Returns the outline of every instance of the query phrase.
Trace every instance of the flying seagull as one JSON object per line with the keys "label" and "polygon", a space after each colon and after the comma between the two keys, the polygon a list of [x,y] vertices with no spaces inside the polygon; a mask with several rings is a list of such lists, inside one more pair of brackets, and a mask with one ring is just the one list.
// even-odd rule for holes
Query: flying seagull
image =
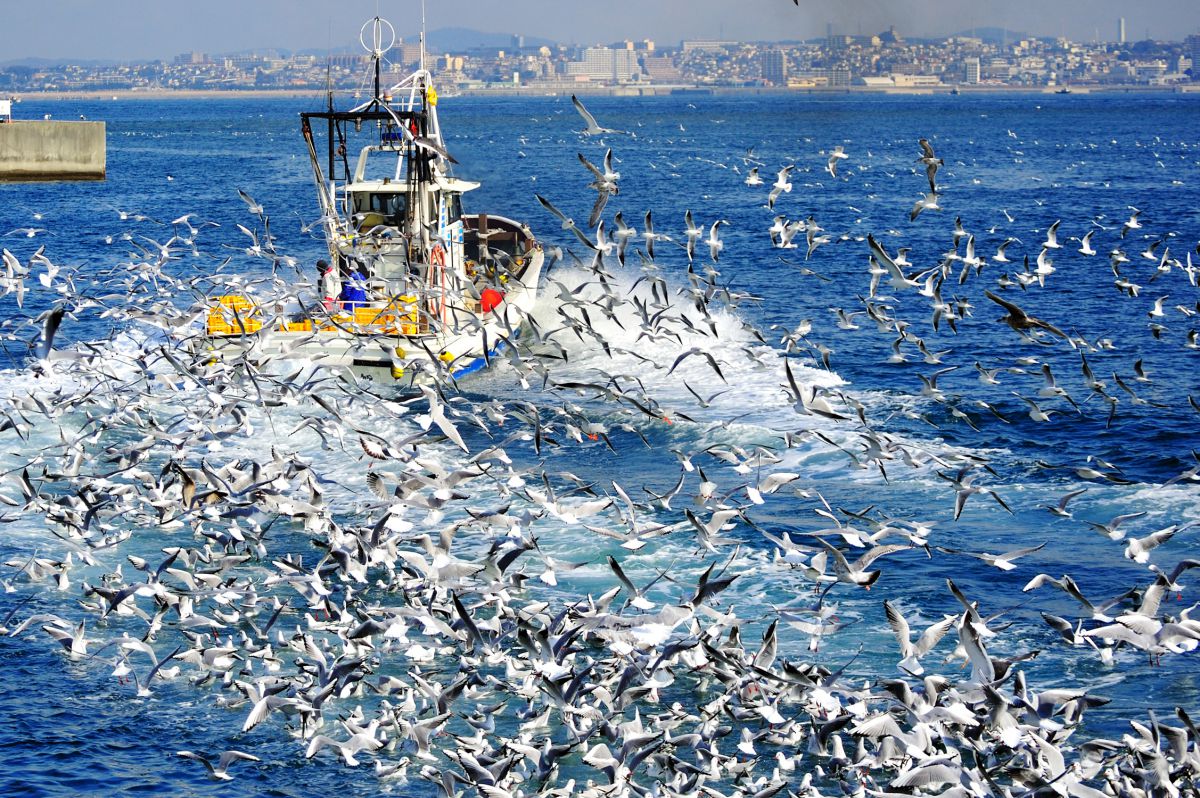
{"label": "flying seagull", "polygon": [[1016,305],[1003,299],[989,291],[985,290],[985,296],[1006,310],[1007,314],[1000,319],[1013,329],[1027,338],[1031,329],[1038,328],[1045,330],[1060,338],[1066,339],[1069,337],[1065,333],[1053,325],[1026,313]]}
{"label": "flying seagull", "polygon": [[576,109],[583,118],[587,125],[583,133],[588,136],[609,133],[617,133],[621,131],[600,127],[595,118],[586,108],[576,96],[572,94],[571,99]]}
{"label": "flying seagull", "polygon": [[918,142],[923,152],[922,157],[917,160],[925,166],[930,189],[930,193],[936,197],[937,189],[935,178],[938,168],[944,164],[944,160],[937,157],[929,141],[922,137]]}

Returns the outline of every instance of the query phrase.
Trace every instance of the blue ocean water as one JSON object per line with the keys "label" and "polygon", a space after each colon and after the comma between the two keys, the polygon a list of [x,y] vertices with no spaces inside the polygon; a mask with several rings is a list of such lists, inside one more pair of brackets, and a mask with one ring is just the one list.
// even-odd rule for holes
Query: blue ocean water
{"label": "blue ocean water", "polygon": [[[473,453],[500,438],[534,484],[545,470],[565,494],[565,473],[612,495],[614,480],[637,501],[668,490],[683,474],[685,490],[652,520],[684,526],[633,554],[578,524],[545,517],[531,528],[546,556],[587,564],[546,584],[533,554],[524,563],[526,600],[559,606],[617,585],[604,560],[613,554],[639,583],[669,567],[679,583],[661,582],[656,595],[663,604],[688,596],[697,574],[714,561],[741,575],[717,602],[745,620],[741,639],[752,644],[781,610],[812,604],[812,582],[776,559],[768,534],[794,538],[834,526],[821,510],[860,530],[890,518],[930,524],[930,546],[991,553],[1046,544],[1003,572],[965,554],[917,548],[878,559],[883,574],[869,592],[843,584],[830,591],[840,627],[818,641],[781,622],[781,655],[841,668],[857,683],[902,676],[881,603],[887,598],[927,624],[962,610],[945,585],[949,578],[1003,629],[990,650],[993,656],[1037,655],[1020,665],[1030,686],[1086,688],[1112,700],[1088,712],[1080,737],[1117,737],[1150,711],[1199,710],[1194,653],[1166,654],[1159,665],[1127,648],[1106,665],[1090,645],[1066,646],[1039,613],[1086,619],[1081,606],[1053,587],[1021,591],[1034,574],[1070,575],[1094,602],[1152,582],[1155,575],[1085,523],[1131,513],[1129,537],[1200,520],[1200,485],[1185,477],[1200,449],[1200,380],[1188,339],[1200,295],[1182,266],[1200,262],[1200,141],[1194,132],[1198,98],[1171,94],[1015,96],[705,96],[587,99],[601,124],[627,132],[586,140],[569,98],[446,98],[439,109],[458,175],[482,182],[467,208],[528,220],[541,239],[591,259],[534,198],[539,193],[580,222],[595,198],[577,152],[598,164],[611,146],[621,188],[604,213],[610,231],[616,211],[641,232],[646,211],[673,242],[658,242],[653,269],[631,254],[625,267],[607,263],[622,291],[661,276],[677,309],[691,306],[683,218],[689,208],[702,228],[722,219],[719,279],[740,300],[713,303],[713,333],[677,340],[642,337],[634,307],[598,323],[615,352],[584,337],[558,336],[569,356],[548,363],[551,382],[643,384],[661,418],[598,397],[596,390],[525,388],[512,364],[501,363],[458,387],[469,402],[508,409],[506,424],[464,430]],[[35,226],[48,234],[0,236],[0,243],[25,263],[39,246],[98,302],[62,325],[61,342],[105,342],[121,353],[156,345],[155,327],[109,315],[111,276],[172,235],[171,219],[213,220],[169,268],[178,277],[223,273],[268,274],[270,266],[245,255],[243,188],[269,212],[277,246],[310,273],[324,243],[300,230],[318,214],[297,114],[320,104],[316,99],[21,103],[21,116],[85,116],[108,123],[108,179],[101,183],[0,185],[0,232]],[[5,787],[13,795],[269,793],[437,794],[412,765],[407,780],[380,780],[368,764],[349,768],[327,751],[311,759],[280,720],[243,732],[245,697],[186,670],[143,696],[111,675],[116,647],[73,661],[36,624],[18,637],[0,637]],[[85,622],[98,647],[138,628],[136,619],[105,620],[80,608],[80,583],[123,565],[126,581],[136,576],[125,555],[152,558],[163,546],[196,544],[190,533],[145,526],[56,591],[53,580],[17,573],[30,556],[62,558],[69,549],[38,514],[7,509],[0,551],[6,588],[0,604],[8,628],[37,612]],[[356,445],[330,451],[311,433],[289,433],[315,406],[257,408],[250,427],[218,443],[200,436],[174,456],[181,461],[265,455],[266,443],[294,451],[330,482],[338,518],[348,523],[365,515],[367,467]],[[954,237],[956,216],[987,265],[960,284],[961,261],[941,286],[944,301],[965,300],[970,316],[934,329],[929,298],[882,283],[872,304],[905,321],[940,362],[926,363],[913,340],[901,343],[907,362],[888,363],[896,336],[863,313],[870,288],[868,233],[924,270],[966,245]],[[35,330],[17,323],[51,306],[56,294],[33,281],[22,310],[7,296],[10,367],[0,380],[12,413],[34,398],[50,402],[60,384],[33,377],[24,359]],[[700,551],[682,512],[700,487],[675,452],[691,457],[755,526],[738,522],[717,554]],[[38,418],[26,437],[5,430],[3,494],[19,496],[18,475],[61,439],[52,419]],[[511,438],[527,402],[548,419],[586,417],[605,430],[605,439],[574,441],[564,429],[552,446]],[[849,422],[799,415],[786,392],[785,359],[801,384],[836,387]],[[1004,324],[987,288],[1078,340],[1030,343]],[[773,248],[768,231],[774,215],[815,220],[831,240],[813,251]],[[942,159],[940,209],[909,220],[912,204],[928,187],[916,142],[925,137]],[[218,783],[175,751],[218,752],[245,749],[263,762],[233,764],[234,783]],[[1025,254],[1035,262],[1055,221],[1060,245],[1043,285],[1001,288],[1001,274],[1015,278]],[[987,464],[976,483],[996,492],[1011,512],[984,493],[971,496],[955,521],[954,466],[975,458]],[[1183,528],[1149,558],[1165,571],[1200,551],[1197,529]],[[281,522],[270,553],[321,557],[298,525]],[[781,470],[801,476],[756,505],[740,486]],[[953,633],[924,661],[928,670],[960,675]],[[746,475],[716,455],[767,446],[781,459],[751,464]],[[595,279],[567,256],[548,276],[568,288]],[[561,324],[556,283],[549,283],[537,312],[543,329]],[[1116,288],[1109,253],[1120,247],[1130,260],[1118,270],[1142,290],[1132,298]],[[767,209],[767,193],[779,170],[792,163],[792,188]],[[144,412],[171,420],[180,400],[160,391]],[[381,656],[375,673],[405,674],[410,665],[399,650]],[[1041,395],[1044,363],[1075,402]],[[476,557],[487,550],[489,537],[466,530],[455,542]],[[1089,391],[1080,372],[1083,356],[1116,405]],[[1189,589],[1165,599],[1163,611],[1178,616],[1195,598]],[[884,469],[869,463],[864,429],[886,448]],[[1081,488],[1068,520],[1042,509]],[[922,377],[955,365],[936,380],[946,402],[922,394]],[[847,152],[835,178],[826,171],[827,153],[838,144]],[[272,568],[267,558],[238,574],[260,584]],[[807,319],[812,328],[788,354],[783,338]],[[981,385],[974,363],[1002,370],[995,385]],[[372,699],[350,697],[331,716],[345,717]],[[168,628],[156,645],[164,655],[184,639]],[[1024,396],[1052,412],[1049,422],[1033,421]],[[449,682],[458,663],[436,661],[427,668]],[[692,346],[714,356],[723,380],[699,353],[673,363]],[[702,242],[692,271],[701,276],[711,261]],[[1081,255],[1078,240],[1091,231],[1096,256]],[[987,260],[1011,236],[1007,264]],[[1084,466],[1113,475],[1117,481],[1083,477]],[[757,162],[765,185],[742,182]],[[1133,207],[1142,226],[1121,235]],[[185,307],[199,297],[177,294],[164,299]],[[858,315],[843,330],[836,309]],[[500,494],[483,494],[478,505],[500,504]],[[430,536],[446,521],[423,519]],[[1161,296],[1164,316],[1148,316]]]}

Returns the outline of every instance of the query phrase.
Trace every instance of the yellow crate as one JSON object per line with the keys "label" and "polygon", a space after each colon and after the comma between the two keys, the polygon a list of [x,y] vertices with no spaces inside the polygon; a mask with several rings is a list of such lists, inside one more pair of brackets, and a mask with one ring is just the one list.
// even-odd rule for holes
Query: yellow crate
{"label": "yellow crate", "polygon": [[396,317],[395,313],[385,308],[356,308],[354,311],[354,321],[358,324],[383,324],[394,323]]}
{"label": "yellow crate", "polygon": [[206,322],[207,333],[211,335],[230,335],[244,332],[257,332],[262,326],[259,309],[245,295],[224,295],[216,298],[216,303],[210,307]]}
{"label": "yellow crate", "polygon": [[292,322],[284,322],[281,326],[283,331],[288,332],[311,332],[313,329],[313,322],[310,320],[302,320],[304,321]]}
{"label": "yellow crate", "polygon": [[244,332],[250,333],[257,332],[262,329],[263,324],[260,320],[243,318],[226,321],[222,319],[210,317],[208,321],[208,328],[210,332],[214,332],[222,334],[240,334]]}
{"label": "yellow crate", "polygon": [[316,327],[317,331],[336,332],[346,328],[351,322],[350,317],[341,314],[337,314],[330,319],[317,322]]}
{"label": "yellow crate", "polygon": [[236,309],[240,312],[244,310],[252,312],[257,312],[257,310],[249,298],[243,295],[223,295],[218,298],[219,307],[224,308]]}

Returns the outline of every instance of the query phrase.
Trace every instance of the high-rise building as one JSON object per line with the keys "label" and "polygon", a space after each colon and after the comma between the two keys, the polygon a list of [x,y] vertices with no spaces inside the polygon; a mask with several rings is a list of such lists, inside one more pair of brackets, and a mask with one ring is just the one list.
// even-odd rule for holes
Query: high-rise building
{"label": "high-rise building", "polygon": [[421,57],[421,46],[419,41],[417,42],[401,42],[398,47],[399,64],[404,67],[408,67],[418,62]]}
{"label": "high-rise building", "polygon": [[785,53],[777,48],[764,51],[760,55],[761,76],[764,80],[774,85],[781,86],[787,84],[787,61]]}
{"label": "high-rise building", "polygon": [[1200,34],[1194,34],[1186,37],[1184,44],[1184,52],[1191,60],[1191,67],[1193,80],[1200,80]]}
{"label": "high-rise building", "polygon": [[964,84],[979,84],[981,79],[981,63],[979,57],[969,57],[964,60]]}
{"label": "high-rise building", "polygon": [[1122,44],[1126,44],[1126,21],[1124,17],[1120,17],[1118,25],[1118,43]]}
{"label": "high-rise building", "polygon": [[567,71],[568,75],[585,76],[593,80],[617,82],[628,82],[640,73],[636,50],[628,49],[615,49],[604,47],[584,49],[582,61],[567,63]]}
{"label": "high-rise building", "polygon": [[652,82],[667,83],[680,81],[683,75],[670,56],[645,56],[642,60],[643,69]]}

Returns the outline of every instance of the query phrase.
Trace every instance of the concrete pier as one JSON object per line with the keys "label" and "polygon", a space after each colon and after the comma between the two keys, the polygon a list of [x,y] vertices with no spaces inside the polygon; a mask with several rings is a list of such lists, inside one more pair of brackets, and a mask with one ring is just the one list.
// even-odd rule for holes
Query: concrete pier
{"label": "concrete pier", "polygon": [[106,128],[104,122],[79,121],[13,121],[0,123],[0,181],[104,180],[106,172]]}

